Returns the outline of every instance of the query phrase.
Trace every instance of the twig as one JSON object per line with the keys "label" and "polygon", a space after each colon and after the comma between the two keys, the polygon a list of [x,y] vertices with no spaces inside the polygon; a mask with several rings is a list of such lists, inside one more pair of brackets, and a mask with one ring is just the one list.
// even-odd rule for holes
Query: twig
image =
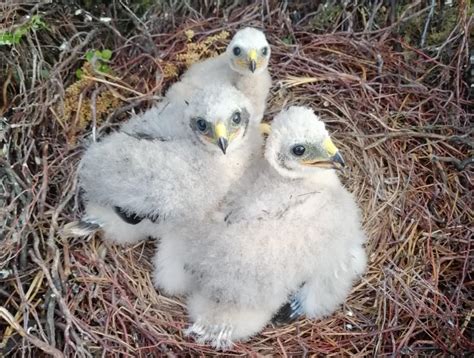
{"label": "twig", "polygon": [[8,310],[4,307],[0,307],[0,317],[2,318],[22,336],[26,338],[30,342],[44,352],[49,354],[56,358],[63,358],[64,356],[62,352],[50,345],[42,341],[36,337],[30,334],[26,331],[16,322],[14,318]]}
{"label": "twig", "polygon": [[458,171],[462,171],[467,167],[473,165],[474,165],[474,157],[470,157],[463,160],[460,160],[455,158],[447,157],[443,157],[433,156],[432,159],[437,161],[448,162],[452,163],[456,168]]}
{"label": "twig", "polygon": [[431,0],[429,13],[428,14],[425,23],[423,31],[420,42],[420,48],[422,48],[424,47],[429,28],[430,23],[432,18],[433,17],[436,4],[436,0]]}

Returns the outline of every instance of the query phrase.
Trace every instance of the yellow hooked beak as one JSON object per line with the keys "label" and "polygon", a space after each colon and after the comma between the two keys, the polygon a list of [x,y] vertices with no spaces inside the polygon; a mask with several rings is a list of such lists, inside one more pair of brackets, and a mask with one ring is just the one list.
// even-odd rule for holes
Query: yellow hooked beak
{"label": "yellow hooked beak", "polygon": [[221,122],[218,122],[215,127],[215,136],[217,143],[217,144],[224,154],[225,155],[226,154],[226,150],[228,146],[228,135],[226,126]]}
{"label": "yellow hooked beak", "polygon": [[327,159],[308,160],[301,162],[305,165],[316,167],[326,168],[331,169],[336,169],[340,170],[345,167],[345,163],[339,151],[330,138],[328,137],[323,141],[322,146],[325,151],[327,155]]}
{"label": "yellow hooked beak", "polygon": [[249,69],[253,72],[251,73],[255,72],[255,71],[257,67],[257,50],[255,49],[251,49],[248,53],[248,57]]}

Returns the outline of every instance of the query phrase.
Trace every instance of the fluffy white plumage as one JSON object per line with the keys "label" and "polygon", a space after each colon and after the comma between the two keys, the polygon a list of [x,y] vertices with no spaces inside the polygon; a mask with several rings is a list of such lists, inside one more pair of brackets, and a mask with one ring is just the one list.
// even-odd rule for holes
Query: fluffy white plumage
{"label": "fluffy white plumage", "polygon": [[146,137],[170,139],[180,139],[185,138],[189,133],[188,128],[190,123],[186,123],[183,119],[187,106],[184,100],[174,102],[170,102],[167,100],[163,100],[145,112],[138,115],[135,115],[121,126],[121,131],[139,136]]}
{"label": "fluffy white plumage", "polygon": [[[182,133],[176,137],[173,127],[164,137],[163,127],[153,125],[161,120],[158,110],[144,113],[141,123],[138,118],[133,125],[123,127],[123,131],[115,133],[90,146],[81,161],[79,172],[79,180],[86,204],[86,221],[99,223],[107,238],[122,244],[135,242],[151,234],[158,235],[160,226],[153,223],[169,222],[173,225],[202,220],[207,212],[217,206],[218,202],[245,170],[250,158],[260,151],[261,141],[257,122],[254,118],[252,106],[243,94],[231,86],[222,85],[202,90],[197,90],[188,104],[165,107],[166,116],[175,116],[174,126],[180,126]],[[126,223],[117,214],[115,207],[119,207],[125,214],[145,217],[140,223],[133,225]]]}
{"label": "fluffy white plumage", "polygon": [[322,123],[309,108],[291,107],[275,117],[265,151],[265,159],[256,160],[245,177],[221,205],[221,213],[212,220],[177,230],[165,240],[165,247],[159,247],[156,257],[155,283],[171,293],[188,293],[188,311],[194,324],[187,331],[201,342],[207,342],[218,348],[226,348],[235,340],[247,338],[261,330],[278,310],[293,295],[297,304],[292,307],[315,319],[330,314],[344,301],[354,282],[366,268],[366,255],[363,247],[366,237],[361,227],[359,210],[352,196],[343,186],[332,168],[343,162]]}
{"label": "fluffy white plumage", "polygon": [[271,50],[263,32],[254,28],[247,27],[236,33],[224,53],[214,58],[207,59],[201,62],[192,65],[179,81],[168,89],[166,97],[172,101],[177,101],[188,98],[193,89],[208,86],[209,84],[222,83],[232,84],[249,98],[254,108],[256,117],[260,119],[263,115],[265,109],[266,101],[271,85],[271,78],[268,69],[268,63]]}

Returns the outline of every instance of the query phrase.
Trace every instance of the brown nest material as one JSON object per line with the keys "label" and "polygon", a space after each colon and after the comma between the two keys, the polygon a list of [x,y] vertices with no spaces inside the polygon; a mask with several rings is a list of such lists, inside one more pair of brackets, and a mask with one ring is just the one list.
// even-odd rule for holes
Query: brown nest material
{"label": "brown nest material", "polygon": [[[102,2],[90,13],[67,7],[11,2],[0,10],[0,34],[26,28],[17,44],[0,45],[0,138],[2,145],[0,172],[0,355],[98,356],[207,355],[218,353],[183,336],[182,331],[188,323],[183,302],[154,291],[150,277],[150,256],[155,246],[150,241],[126,249],[102,242],[99,236],[72,240],[60,237],[61,227],[81,216],[81,207],[76,182],[76,164],[90,136],[102,136],[128,117],[131,110],[144,110],[193,61],[220,52],[235,29],[246,24],[264,28],[273,47],[271,67],[274,84],[266,121],[287,104],[309,104],[326,120],[350,166],[343,179],[364,210],[364,225],[371,239],[366,246],[370,257],[368,270],[342,308],[328,318],[319,321],[303,320],[282,328],[269,327],[249,342],[237,344],[227,355],[325,355],[389,356],[412,355],[427,356],[466,355],[473,350],[472,201],[472,101],[465,77],[473,19],[466,2],[436,10],[419,1],[392,8],[381,1],[357,5],[314,4],[290,5],[268,1],[248,5],[225,1],[220,7],[201,1],[184,2],[175,10],[165,1],[148,9],[128,7],[121,1],[107,7]],[[106,53],[87,54],[90,49],[112,49],[111,63]]]}

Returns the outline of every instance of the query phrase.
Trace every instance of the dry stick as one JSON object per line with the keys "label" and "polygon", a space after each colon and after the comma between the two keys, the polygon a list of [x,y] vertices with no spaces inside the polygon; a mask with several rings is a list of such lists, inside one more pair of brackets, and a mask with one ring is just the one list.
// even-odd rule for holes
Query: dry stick
{"label": "dry stick", "polygon": [[[51,279],[53,280],[54,288],[61,287],[61,281],[59,277],[59,267],[60,253],[58,248],[55,242],[55,233],[58,226],[58,216],[65,206],[74,195],[74,190],[71,190],[66,196],[63,201],[59,203],[57,207],[52,216],[51,223],[48,240],[48,245],[54,253],[53,262],[51,266]],[[63,312],[66,317],[66,326],[65,335],[66,341],[70,337],[66,336],[66,332],[69,333],[69,330],[72,324],[72,319],[68,319],[68,315],[72,316],[67,308],[67,312]],[[59,301],[61,306],[61,300],[64,300],[58,289],[57,292],[60,296],[55,295],[60,298]],[[38,253],[38,257],[40,257],[39,252]],[[60,308],[63,310],[63,307]]]}
{"label": "dry stick", "polygon": [[[16,290],[19,294],[21,301],[20,305],[17,307],[17,311],[14,317],[15,321],[20,319],[23,321],[23,325],[26,330],[29,325],[28,308],[30,289],[26,295],[25,293],[18,273],[18,269],[15,264],[13,267],[14,276],[16,281]],[[13,326],[9,331],[8,327],[4,332],[3,341],[0,345],[6,343],[11,338]],[[23,337],[24,341],[27,338]],[[33,285],[35,281],[33,279]]]}
{"label": "dry stick", "polygon": [[[75,345],[70,339],[70,330],[72,326],[72,322],[74,321],[74,316],[71,314],[66,302],[57,288],[54,283],[50,273],[45,263],[39,256],[37,257],[34,251],[30,249],[28,252],[33,262],[37,264],[42,270],[55,297],[58,301],[62,312],[66,321],[66,327],[64,331],[64,335],[66,343],[74,347]],[[39,252],[39,248],[35,244],[35,251]]]}
{"label": "dry stick", "polygon": [[[78,333],[73,330],[71,330],[71,335],[77,343],[77,347],[74,353],[76,357],[90,357],[90,358],[95,357],[97,356],[93,356],[87,349],[83,347],[85,346],[84,341],[78,334]],[[56,322],[56,326],[61,329],[64,330],[66,326],[64,323],[60,322]]]}
{"label": "dry stick", "polygon": [[228,21],[229,15],[232,11],[233,9],[239,5],[240,0],[234,0],[234,2],[226,7],[227,8],[223,9],[224,16],[226,20],[227,21]]}
{"label": "dry stick", "polygon": [[366,26],[365,31],[371,31],[374,20],[376,15],[380,8],[384,3],[384,1],[380,1],[378,2],[374,2],[372,6],[372,11]]}
{"label": "dry stick", "polygon": [[364,148],[366,150],[376,147],[384,142],[389,139],[402,137],[423,138],[436,139],[448,141],[446,140],[457,140],[465,137],[468,135],[454,136],[445,136],[433,133],[423,133],[410,131],[398,132],[384,133],[369,135],[362,135],[361,137],[367,138],[371,138],[384,137],[369,145]]}
{"label": "dry stick", "polygon": [[7,76],[2,86],[2,93],[3,105],[0,109],[0,115],[3,115],[7,110],[9,108],[9,104],[10,100],[8,97],[8,87],[10,86],[13,74],[13,69],[9,68]]}
{"label": "dry stick", "polygon": [[98,30],[94,29],[87,33],[87,34],[84,40],[69,53],[70,54],[67,58],[67,59],[60,61],[59,65],[58,66],[55,70],[55,74],[56,73],[60,74],[63,69],[72,63],[76,62],[79,56],[78,55],[79,53],[84,47],[89,46],[92,41],[92,38],[96,35],[97,31]]}
{"label": "dry stick", "polygon": [[54,296],[50,294],[46,302],[46,300],[45,299],[45,304],[47,301],[46,315],[47,327],[47,331],[49,334],[49,338],[51,345],[56,346],[56,335],[54,322],[55,320],[55,316],[56,300]]}
{"label": "dry stick", "polygon": [[90,103],[92,118],[92,138],[93,142],[96,142],[97,121],[96,108],[96,101],[98,89],[97,84],[95,84],[95,88],[91,96],[91,105]]}
{"label": "dry stick", "polygon": [[43,351],[51,355],[56,358],[63,358],[64,356],[62,352],[57,349],[25,331],[15,320],[11,313],[4,307],[0,306],[0,317],[2,318],[21,335],[21,336],[25,338],[34,345]]}
{"label": "dry stick", "polygon": [[443,157],[433,156],[433,160],[434,160],[453,163],[457,170],[461,171],[465,169],[467,166],[474,165],[474,157],[470,157],[463,160],[460,160],[456,158],[447,157]]}
{"label": "dry stick", "polygon": [[43,177],[42,183],[40,188],[39,209],[39,213],[41,217],[42,215],[43,217],[46,200],[48,189],[48,177],[49,179],[48,170],[48,146],[49,146],[47,142],[43,145],[42,155]]}
{"label": "dry stick", "polygon": [[135,14],[122,0],[119,0],[120,5],[126,10],[130,17],[142,34],[144,34],[151,46],[151,49],[153,56],[158,57],[158,54],[156,46],[148,29],[148,28],[144,22],[139,18]]}
{"label": "dry stick", "polygon": [[426,40],[426,38],[429,28],[430,23],[432,18],[434,14],[434,10],[436,5],[436,0],[431,0],[430,9],[429,14],[428,12],[427,18],[425,23],[423,32],[421,37],[420,44],[420,48],[423,48]]}
{"label": "dry stick", "polygon": [[[90,79],[88,80],[99,82],[119,88],[135,94],[139,97],[137,98],[145,97],[148,95],[140,92],[136,91],[131,88],[123,86],[117,83],[111,82],[101,78],[96,77],[92,77],[84,75],[83,78],[86,79]],[[127,100],[123,98],[122,98],[120,99]]]}
{"label": "dry stick", "polygon": [[381,33],[385,33],[389,32],[404,22],[418,17],[422,14],[427,11],[428,8],[424,8],[408,16],[404,17],[405,14],[410,10],[418,5],[418,4],[422,1],[418,0],[412,4],[403,12],[398,21],[388,26],[378,30],[368,31],[363,31],[354,33],[354,35],[369,35],[367,34],[375,35]]}

